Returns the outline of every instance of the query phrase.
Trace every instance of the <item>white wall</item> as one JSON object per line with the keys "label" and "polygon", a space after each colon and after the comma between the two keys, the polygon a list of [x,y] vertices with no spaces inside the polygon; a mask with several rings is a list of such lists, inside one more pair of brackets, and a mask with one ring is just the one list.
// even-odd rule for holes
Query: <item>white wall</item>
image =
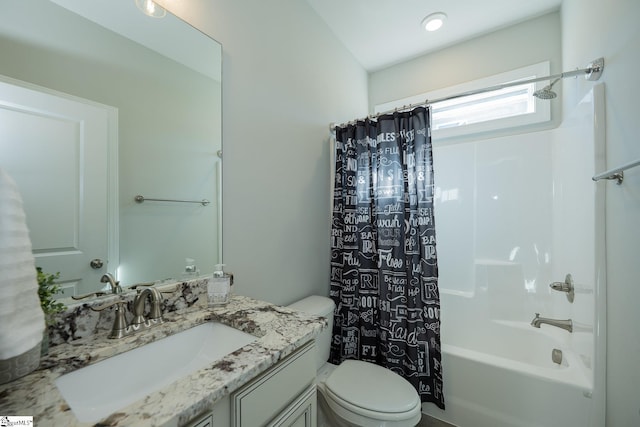
{"label": "white wall", "polygon": [[[560,44],[561,30],[559,12],[554,12],[467,41],[379,71],[371,73],[369,83],[369,101],[371,110],[376,105],[443,88],[490,76],[544,61],[550,61],[551,73],[561,73],[561,51]],[[555,101],[552,105],[552,116],[559,103]]]}
{"label": "white wall", "polygon": [[329,275],[329,123],[361,116],[367,113],[367,74],[305,2],[297,0],[262,1],[258,0],[196,0],[171,4],[169,0],[165,3],[172,10],[223,44],[223,55],[224,245],[224,258],[228,270],[234,273],[238,293],[280,304],[286,304],[312,293],[328,295]]}
{"label": "white wall", "polygon": [[[279,303],[287,303],[307,293],[327,291],[328,167],[328,148],[323,142],[326,138],[326,123],[360,117],[366,109],[366,75],[303,1],[281,0],[273,2],[218,0],[195,0],[187,6],[175,5],[174,9],[224,44],[223,118],[225,153],[225,260],[237,275],[239,292]],[[457,83],[547,59],[552,60],[552,72],[579,67],[600,56],[605,56],[606,103],[608,162],[609,167],[640,157],[638,108],[639,90],[637,75],[640,64],[640,29],[636,22],[640,14],[640,3],[636,0],[565,0],[562,9],[562,68],[558,59],[558,25],[548,22],[544,31],[532,31],[534,36],[498,42],[499,32],[444,51],[370,75],[369,104],[387,101]],[[640,370],[637,365],[640,352],[640,310],[636,307],[640,298],[640,263],[636,262],[640,244],[640,169],[629,171],[622,187],[612,187],[607,195],[608,305],[608,384],[607,425],[611,427],[639,426]],[[591,85],[575,78],[563,81],[563,105],[569,112]],[[427,73],[423,70],[437,66],[438,60],[440,73]],[[385,85],[392,77],[397,84]],[[553,14],[539,20],[553,20]],[[284,207],[292,200],[294,208]]]}
{"label": "white wall", "polygon": [[[605,57],[605,70],[601,79],[606,85],[606,147],[607,167],[612,168],[640,157],[640,120],[638,72],[640,68],[640,3],[636,0],[612,0],[605,2],[594,0],[565,0],[562,7],[563,63],[566,69],[583,66],[598,57]],[[640,264],[637,259],[640,249],[640,168],[625,172],[625,181],[620,187],[608,182],[606,198],[607,300],[607,427],[640,426],[640,328],[640,308]],[[564,82],[563,107],[567,111],[579,101],[591,84],[580,78]]]}

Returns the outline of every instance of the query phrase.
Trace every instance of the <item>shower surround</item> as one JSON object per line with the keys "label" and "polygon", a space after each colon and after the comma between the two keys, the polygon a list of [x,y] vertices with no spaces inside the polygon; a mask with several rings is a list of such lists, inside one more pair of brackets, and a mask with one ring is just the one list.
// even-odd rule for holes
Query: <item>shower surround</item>
{"label": "shower surround", "polygon": [[[462,427],[539,427],[555,425],[578,427],[604,425],[605,315],[604,190],[613,183],[591,181],[591,177],[604,169],[604,85],[598,84],[583,100],[558,129],[454,144],[434,140],[435,199],[442,313],[442,358],[447,409],[443,411],[432,405],[423,405],[424,413]],[[544,324],[538,329],[530,325],[537,312],[542,317],[573,321],[573,332]],[[550,289],[550,282],[563,282],[570,272],[576,288],[574,303],[569,302],[565,293]]]}

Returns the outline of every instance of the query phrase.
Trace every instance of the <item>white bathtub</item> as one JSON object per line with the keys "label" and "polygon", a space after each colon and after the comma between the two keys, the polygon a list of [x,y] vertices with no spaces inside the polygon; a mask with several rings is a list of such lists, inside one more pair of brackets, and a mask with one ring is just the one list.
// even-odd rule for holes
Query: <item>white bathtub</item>
{"label": "white bathtub", "polygon": [[[442,362],[444,371],[446,410],[442,411],[433,405],[424,405],[423,412],[452,424],[464,427],[583,427],[589,425],[592,387],[590,370],[581,357],[569,350],[566,343],[565,331],[543,325],[539,330],[524,322],[510,322],[492,321],[480,328],[456,328],[452,335],[442,334],[458,344],[443,344]],[[563,362],[558,365],[551,360],[551,352],[555,347],[563,351]]]}
{"label": "white bathtub", "polygon": [[[602,427],[605,423],[606,309],[604,204],[607,182],[594,183],[590,177],[605,169],[604,85],[598,84],[564,117],[562,125],[555,129],[455,143],[434,140],[435,202],[442,329],[441,333],[445,412],[430,404],[423,405],[423,412],[461,427]],[[536,313],[548,318],[574,320],[573,334],[545,324],[539,330],[529,325]],[[572,303],[561,293],[550,289],[549,283],[564,281],[568,272],[572,275],[576,293]],[[554,348],[562,350],[564,358],[560,366],[552,362],[551,353]]]}

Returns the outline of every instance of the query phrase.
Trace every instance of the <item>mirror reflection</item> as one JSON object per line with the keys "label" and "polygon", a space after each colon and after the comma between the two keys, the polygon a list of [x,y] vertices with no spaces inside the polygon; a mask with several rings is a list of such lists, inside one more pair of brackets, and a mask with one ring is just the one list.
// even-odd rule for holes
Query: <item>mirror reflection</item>
{"label": "mirror reflection", "polygon": [[[99,279],[108,272],[125,287],[133,284],[212,273],[214,265],[222,262],[221,214],[222,210],[221,177],[221,45],[169,13],[161,19],[148,17],[137,9],[134,0],[7,0],[0,3],[0,165],[15,180],[22,194],[37,266],[50,273],[58,272],[65,297],[95,292],[106,287]],[[141,194],[146,199],[141,204],[134,199]]]}

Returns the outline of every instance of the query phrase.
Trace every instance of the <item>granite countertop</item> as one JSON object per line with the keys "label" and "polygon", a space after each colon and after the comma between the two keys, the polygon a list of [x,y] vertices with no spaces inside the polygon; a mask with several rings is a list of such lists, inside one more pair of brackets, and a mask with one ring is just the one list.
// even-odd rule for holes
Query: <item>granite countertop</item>
{"label": "granite countertop", "polygon": [[[27,376],[0,386],[0,415],[32,415],[36,426],[180,426],[202,413],[213,408],[215,403],[251,380],[317,336],[326,325],[325,319],[309,315],[287,308],[240,296],[233,296],[229,304],[211,309],[195,309],[175,316],[165,316],[165,323],[131,336],[116,340],[108,339],[105,333],[52,347],[48,356],[42,359],[40,368]],[[192,373],[126,407],[95,424],[79,422],[56,387],[54,382],[59,376],[126,351],[209,321],[217,321],[258,337],[256,341],[215,362],[211,366]]]}

